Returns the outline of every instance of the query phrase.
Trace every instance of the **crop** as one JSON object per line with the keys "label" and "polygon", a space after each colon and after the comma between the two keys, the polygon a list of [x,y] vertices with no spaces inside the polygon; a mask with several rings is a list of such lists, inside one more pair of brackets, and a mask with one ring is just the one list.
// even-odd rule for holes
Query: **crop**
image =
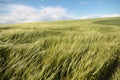
{"label": "crop", "polygon": [[16,24],[0,25],[0,80],[110,80],[119,80],[120,78],[120,23],[120,18],[105,18],[101,19],[96,19],[78,20],[64,21],[44,22],[38,23],[40,22],[32,23]]}

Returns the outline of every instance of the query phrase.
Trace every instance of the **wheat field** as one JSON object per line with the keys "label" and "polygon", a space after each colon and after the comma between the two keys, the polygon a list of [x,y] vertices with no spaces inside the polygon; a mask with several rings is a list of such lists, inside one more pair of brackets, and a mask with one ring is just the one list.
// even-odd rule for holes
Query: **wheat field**
{"label": "wheat field", "polygon": [[44,22],[26,23],[12,24],[1,24],[0,27],[0,80],[120,80],[120,18],[118,17],[116,18],[107,18],[97,19],[75,20],[62,21]]}

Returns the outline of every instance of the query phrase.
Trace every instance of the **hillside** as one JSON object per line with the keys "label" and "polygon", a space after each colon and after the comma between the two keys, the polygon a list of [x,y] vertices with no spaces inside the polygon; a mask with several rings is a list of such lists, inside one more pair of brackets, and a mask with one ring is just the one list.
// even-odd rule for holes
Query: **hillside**
{"label": "hillside", "polygon": [[120,78],[120,18],[118,17],[116,18],[107,18],[97,19],[75,20],[65,21],[43,22],[29,23],[19,24],[8,24],[0,25],[0,80],[119,80]]}

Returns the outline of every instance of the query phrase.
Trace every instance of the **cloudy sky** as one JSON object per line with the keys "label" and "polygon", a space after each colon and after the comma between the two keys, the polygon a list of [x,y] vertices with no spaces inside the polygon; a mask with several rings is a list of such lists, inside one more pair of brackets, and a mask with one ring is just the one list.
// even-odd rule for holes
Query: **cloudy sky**
{"label": "cloudy sky", "polygon": [[120,16],[120,8],[119,3],[120,5],[120,0],[0,0],[0,24],[9,23],[20,23],[25,22],[46,21],[62,20],[77,19],[95,18],[111,17],[115,17]]}

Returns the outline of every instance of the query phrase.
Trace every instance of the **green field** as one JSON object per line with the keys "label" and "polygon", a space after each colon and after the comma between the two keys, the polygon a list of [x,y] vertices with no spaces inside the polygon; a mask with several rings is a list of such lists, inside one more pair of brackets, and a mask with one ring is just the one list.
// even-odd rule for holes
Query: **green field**
{"label": "green field", "polygon": [[120,80],[120,18],[118,17],[116,18],[107,18],[97,19],[75,20],[64,21],[44,22],[28,23],[20,24],[6,24],[0,25],[0,80]]}

